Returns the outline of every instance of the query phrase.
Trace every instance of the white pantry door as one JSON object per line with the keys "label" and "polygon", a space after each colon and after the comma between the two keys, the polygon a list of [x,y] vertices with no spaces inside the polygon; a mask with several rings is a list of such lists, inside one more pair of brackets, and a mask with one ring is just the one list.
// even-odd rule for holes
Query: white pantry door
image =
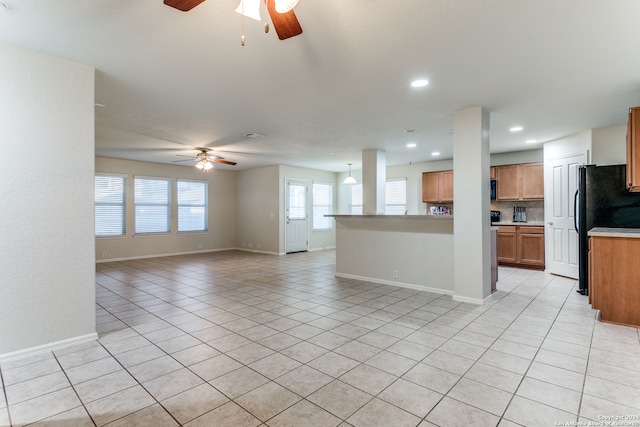
{"label": "white pantry door", "polygon": [[586,153],[579,153],[545,160],[544,167],[545,199],[545,257],[546,271],[554,274],[578,279],[579,248],[578,243],[578,234],[575,228],[575,194],[578,184],[578,166],[585,164],[586,158]]}
{"label": "white pantry door", "polygon": [[306,182],[302,181],[286,180],[285,223],[285,252],[289,253],[305,251],[308,249],[308,228],[307,224],[308,212],[307,202],[308,196],[308,187]]}

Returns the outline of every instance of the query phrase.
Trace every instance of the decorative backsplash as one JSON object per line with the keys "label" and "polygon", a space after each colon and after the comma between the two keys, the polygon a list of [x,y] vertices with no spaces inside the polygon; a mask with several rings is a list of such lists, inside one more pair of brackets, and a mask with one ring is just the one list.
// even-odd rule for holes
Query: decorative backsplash
{"label": "decorative backsplash", "polygon": [[491,210],[496,210],[501,212],[501,222],[511,222],[513,218],[514,207],[519,206],[526,207],[526,212],[527,222],[538,222],[542,223],[544,220],[544,201],[541,200],[537,201],[491,201]]}

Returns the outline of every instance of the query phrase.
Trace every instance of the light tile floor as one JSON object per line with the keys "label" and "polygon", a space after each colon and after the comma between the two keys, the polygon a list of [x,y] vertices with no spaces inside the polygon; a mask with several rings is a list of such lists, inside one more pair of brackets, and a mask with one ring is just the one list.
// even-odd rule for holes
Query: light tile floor
{"label": "light tile floor", "polygon": [[576,281],[538,272],[500,267],[499,289],[483,307],[453,301],[451,296],[334,277],[335,253],[330,251],[273,256],[232,251],[227,252],[99,264],[96,276],[98,341],[1,364],[0,425],[77,426],[356,426],[552,426],[604,421],[602,417],[635,417],[630,425],[640,426],[640,344],[638,329],[598,322],[585,297],[575,293]]}

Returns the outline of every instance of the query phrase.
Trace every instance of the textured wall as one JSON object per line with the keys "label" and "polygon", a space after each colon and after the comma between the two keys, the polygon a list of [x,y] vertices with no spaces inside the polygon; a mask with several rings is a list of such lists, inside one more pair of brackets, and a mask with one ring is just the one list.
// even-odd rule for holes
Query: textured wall
{"label": "textured wall", "polygon": [[94,132],[94,69],[64,60],[0,44],[0,149],[0,201],[0,223],[4,231],[0,246],[0,357],[43,346],[54,346],[58,343],[86,339],[95,333],[95,282],[93,218]]}

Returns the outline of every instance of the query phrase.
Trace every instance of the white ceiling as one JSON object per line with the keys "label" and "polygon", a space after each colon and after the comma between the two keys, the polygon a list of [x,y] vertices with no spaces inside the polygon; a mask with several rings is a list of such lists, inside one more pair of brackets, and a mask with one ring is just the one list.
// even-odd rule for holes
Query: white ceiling
{"label": "white ceiling", "polygon": [[[186,14],[164,5],[161,0],[1,0],[7,7],[0,7],[0,40],[96,67],[96,103],[105,105],[96,107],[96,155],[165,163],[197,154],[193,147],[213,147],[228,160],[237,161],[238,166],[215,165],[221,169],[246,169],[275,163],[346,172],[348,162],[359,168],[363,148],[386,149],[388,165],[432,160],[431,151],[441,151],[441,158],[452,157],[452,112],[474,106],[483,106],[490,112],[492,153],[540,148],[540,144],[581,130],[626,123],[627,107],[640,105],[640,57],[637,53],[640,36],[640,0],[301,0],[295,10],[304,34],[281,42],[273,31],[264,35],[262,23],[245,18],[246,47],[240,46],[241,16],[233,12],[238,0],[208,0]],[[416,90],[409,87],[410,80],[420,77],[430,80],[430,86]],[[250,140],[241,136],[248,132],[264,134],[264,138]],[[525,129],[514,135],[508,129],[515,124]],[[404,146],[410,141],[418,144],[413,150]],[[526,139],[536,139],[538,144],[524,144]]]}

